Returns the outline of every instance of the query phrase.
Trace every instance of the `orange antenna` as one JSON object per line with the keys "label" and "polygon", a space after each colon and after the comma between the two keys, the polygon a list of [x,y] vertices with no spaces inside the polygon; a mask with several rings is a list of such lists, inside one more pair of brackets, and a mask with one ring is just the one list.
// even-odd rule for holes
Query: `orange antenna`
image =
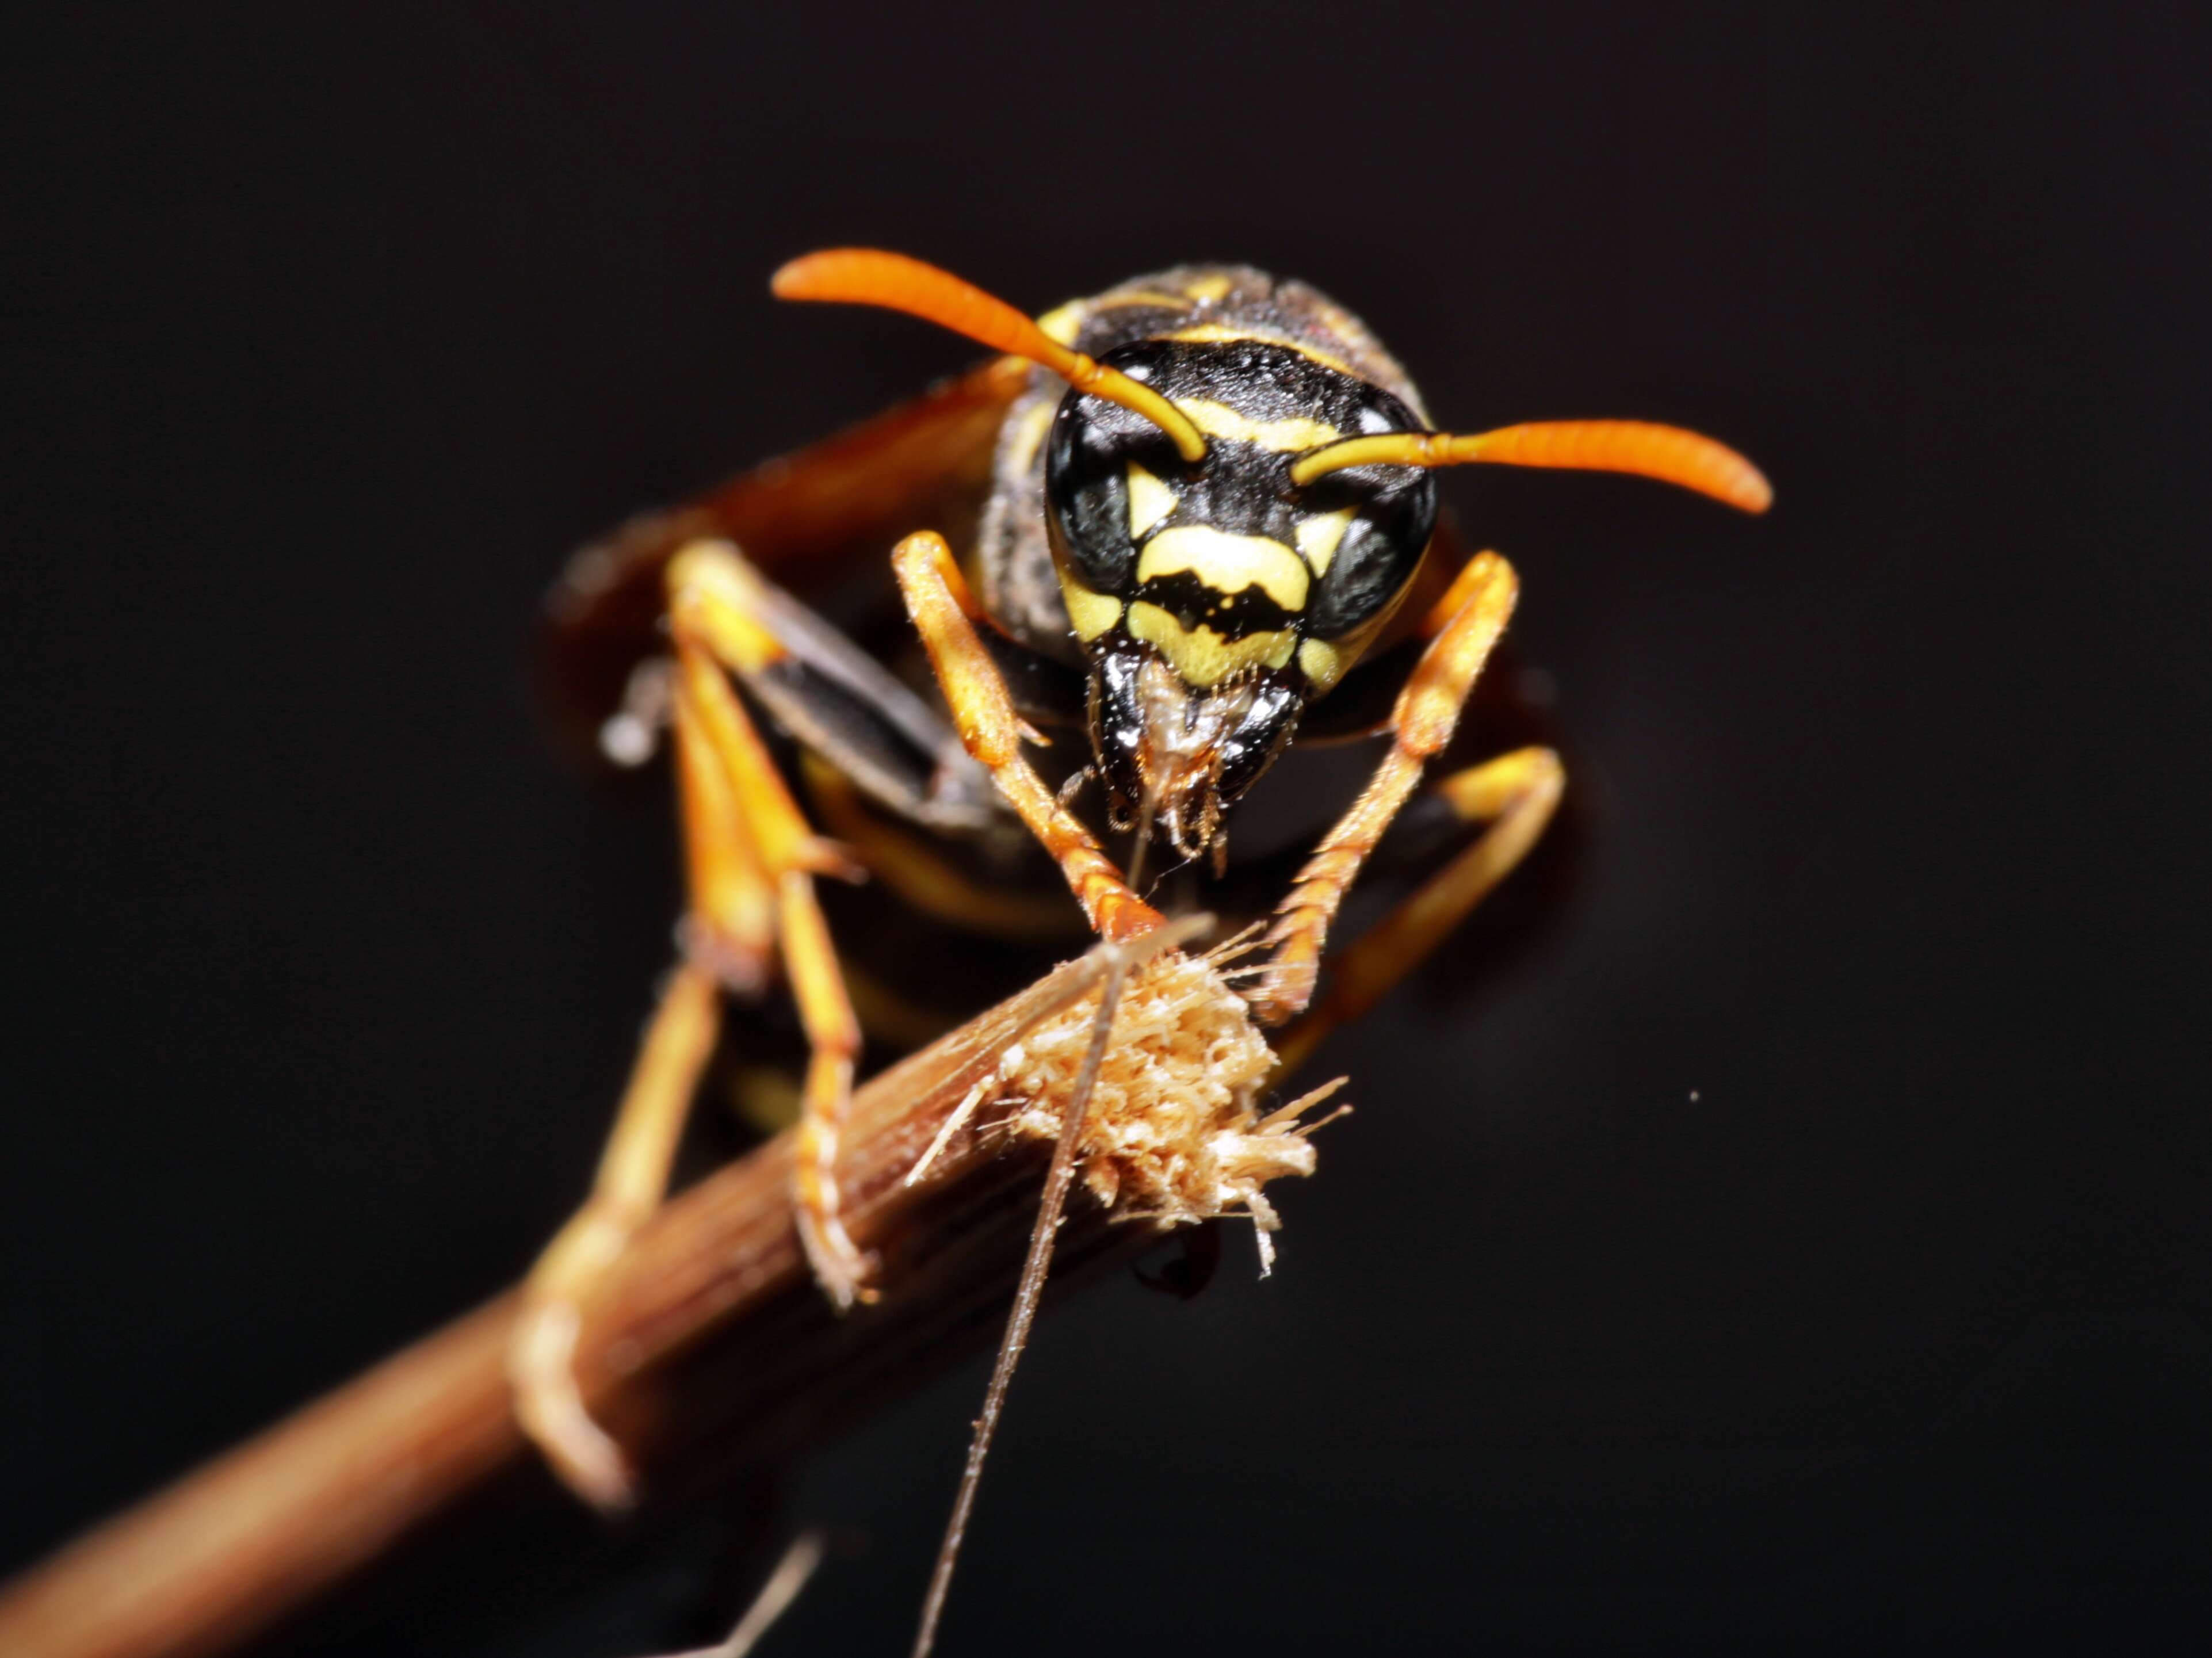
{"label": "orange antenna", "polygon": [[1763,513],[1772,501],[1772,489],[1767,480],[1747,458],[1716,440],[1680,428],[1633,421],[1570,421],[1519,424],[1476,434],[1401,432],[1352,438],[1310,451],[1292,465],[1291,483],[1302,488],[1327,473],[1358,465],[1379,464],[1433,467],[1475,462],[1608,471],[1641,476],[1686,487],[1751,513]]}
{"label": "orange antenna", "polygon": [[995,349],[1024,358],[1057,373],[1077,389],[1128,409],[1157,425],[1172,440],[1184,460],[1195,464],[1206,455],[1206,440],[1194,424],[1167,398],[1123,374],[1054,341],[1016,308],[936,266],[905,256],[874,249],[837,249],[809,254],[783,265],[771,279],[772,292],[781,299],[872,305],[918,316]]}

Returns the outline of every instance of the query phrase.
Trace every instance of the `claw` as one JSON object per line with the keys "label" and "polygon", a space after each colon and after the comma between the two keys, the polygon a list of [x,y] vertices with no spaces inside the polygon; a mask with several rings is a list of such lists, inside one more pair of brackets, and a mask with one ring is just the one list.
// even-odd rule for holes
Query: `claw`
{"label": "claw", "polygon": [[1317,963],[1306,958],[1279,959],[1268,963],[1258,983],[1245,993],[1255,1022],[1268,1027],[1282,1024],[1304,1009],[1312,999],[1317,983]]}
{"label": "claw", "polygon": [[574,1303],[562,1299],[525,1307],[511,1338],[507,1363],[517,1419],[565,1485],[604,1513],[627,1511],[636,1502],[637,1485],[631,1466],[619,1446],[588,1413],[576,1383],[573,1360],[580,1321]]}
{"label": "claw", "polygon": [[803,1202],[798,1207],[799,1228],[804,1249],[817,1281],[839,1313],[848,1311],[856,1303],[873,1303],[879,1293],[871,1282],[878,1263],[872,1254],[856,1247],[840,1219],[817,1215]]}
{"label": "claw", "polygon": [[852,884],[865,884],[870,874],[866,865],[842,843],[823,836],[811,836],[798,850],[798,864],[811,873]]}
{"label": "claw", "polygon": [[542,1451],[559,1478],[581,1497],[605,1512],[620,1512],[635,1505],[638,1485],[628,1457],[592,1417],[583,1400],[574,1370],[583,1299],[626,1248],[634,1229],[588,1206],[571,1219],[542,1254],[523,1289],[523,1307],[510,1335],[506,1362],[517,1420]]}

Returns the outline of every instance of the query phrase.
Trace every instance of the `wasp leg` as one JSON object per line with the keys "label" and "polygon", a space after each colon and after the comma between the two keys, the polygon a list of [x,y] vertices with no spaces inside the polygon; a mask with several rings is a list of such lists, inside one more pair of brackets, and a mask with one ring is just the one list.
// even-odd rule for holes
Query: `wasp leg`
{"label": "wasp leg", "polygon": [[1056,863],[1095,931],[1111,942],[1134,938],[1161,926],[1162,916],[1138,897],[1091,835],[1059,802],[1020,753],[1026,728],[1016,712],[999,670],[975,629],[980,611],[942,536],[927,531],[906,537],[895,550],[891,560],[907,609],[921,637],[967,752],[988,769],[1002,796]]}
{"label": "wasp leg", "polygon": [[[854,851],[869,871],[919,909],[969,929],[1012,938],[1056,939],[1081,925],[1056,899],[973,880],[937,849],[938,839],[1000,841],[1014,835],[1014,823],[983,767],[969,756],[941,714],[811,610],[769,580],[729,542],[700,541],[686,545],[670,563],[672,591],[694,594],[715,657],[738,677],[749,698],[800,744],[805,793],[832,835]],[[989,642],[1001,667],[1020,669],[1033,701],[1017,704],[1022,717],[1052,717],[1066,689],[1052,689],[1045,671],[1063,671],[994,634]],[[929,833],[909,834],[897,818]]]}
{"label": "wasp leg", "polygon": [[719,991],[713,971],[694,963],[680,965],[664,991],[647,1031],[587,1200],[541,1255],[525,1284],[522,1309],[509,1339],[507,1368],[518,1418],[567,1484],[603,1509],[626,1506],[634,1489],[627,1459],[584,1406],[572,1367],[583,1301],[662,1199],[678,1134],[719,1030]]}
{"label": "wasp leg", "polygon": [[677,648],[677,718],[699,732],[730,786],[773,888],[776,937],[811,1052],[803,1091],[794,1169],[801,1236],[817,1277],[841,1309],[860,1298],[868,1266],[840,1219],[835,1165],[860,1037],[812,884],[815,874],[852,876],[860,872],[840,853],[811,832],[723,671],[754,623],[711,584],[685,579],[696,572],[687,554],[672,563],[671,624]]}
{"label": "wasp leg", "polygon": [[[1447,630],[1476,598],[1496,584],[1501,568],[1510,586],[1506,602],[1509,610],[1517,589],[1517,580],[1504,560],[1492,550],[1485,550],[1468,559],[1444,591],[1416,623],[1415,631],[1419,639],[1432,641]],[[1471,688],[1474,676],[1470,674],[1468,683]]]}
{"label": "wasp leg", "polygon": [[1467,697],[1512,611],[1518,582],[1508,562],[1487,550],[1471,559],[1446,596],[1457,601],[1401,690],[1389,723],[1394,744],[1362,794],[1318,846],[1279,907],[1267,940],[1274,951],[1251,998],[1255,1017],[1266,1023],[1282,1024],[1304,1010],[1312,998],[1328,930],[1359,868],[1417,786],[1425,762],[1448,744]]}
{"label": "wasp leg", "polygon": [[890,672],[805,605],[766,580],[732,543],[703,540],[688,544],[670,562],[671,604],[688,604],[696,634],[723,665],[738,677],[750,696],[809,752],[821,756],[870,799],[908,820],[935,830],[973,836],[1006,821],[988,776],[939,715]]}
{"label": "wasp leg", "polygon": [[938,386],[921,398],[793,454],[765,463],[684,504],[637,517],[575,553],[545,602],[547,689],[560,729],[585,749],[635,665],[662,652],[667,563],[687,545],[704,537],[742,544],[763,568],[788,573],[794,582],[824,582],[873,565],[885,545],[917,523],[965,529],[989,488],[996,440],[1006,411],[1028,387],[1033,370],[1022,359],[1001,357]]}
{"label": "wasp leg", "polygon": [[1291,1072],[1332,1030],[1364,1015],[1389,990],[1418,967],[1533,847],[1551,820],[1564,789],[1565,771],[1557,755],[1550,749],[1528,747],[1455,773],[1433,788],[1462,823],[1489,825],[1485,833],[1455,853],[1417,890],[1331,961],[1328,992],[1291,1026],[1277,1043],[1279,1075]]}
{"label": "wasp leg", "polygon": [[589,1199],[544,1254],[530,1277],[508,1353],[518,1416],[567,1483],[603,1508],[626,1503],[633,1486],[624,1457],[584,1408],[570,1364],[582,1306],[665,1193],[677,1140],[719,1028],[719,988],[755,991],[765,984],[780,953],[811,1047],[793,1168],[800,1234],[818,1279],[841,1308],[862,1297],[868,1265],[840,1219],[835,1164],[860,1039],[811,883],[816,873],[857,873],[833,847],[812,835],[723,670],[722,651],[746,624],[708,584],[690,580],[680,561],[671,565],[670,616],[677,656],[672,712],[690,906],[683,929],[684,957],[649,1028]]}

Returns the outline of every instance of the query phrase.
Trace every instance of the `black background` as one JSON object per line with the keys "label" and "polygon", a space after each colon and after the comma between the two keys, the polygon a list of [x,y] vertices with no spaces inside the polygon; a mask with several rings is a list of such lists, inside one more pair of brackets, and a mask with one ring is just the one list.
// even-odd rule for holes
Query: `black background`
{"label": "black background", "polygon": [[[1764,522],[1634,483],[1532,474],[1453,477],[1462,517],[1522,567],[1521,655],[1553,675],[1587,843],[1559,913],[1472,989],[1459,951],[1332,1048],[1364,1109],[1325,1137],[1321,1177],[1286,1195],[1283,1269],[1261,1284],[1238,1233],[1216,1288],[1184,1306],[1114,1278],[1048,1322],[1020,1382],[950,1619],[950,1651],[1695,1650],[2181,1645],[2212,1629],[2212,1116],[2205,1024],[2208,642],[2204,33],[2154,15],[1970,22],[1963,11],[1020,7],[960,24],[831,7],[633,9],[398,4],[356,10],[95,9],[7,24],[9,226],[5,1044],[0,1046],[0,1562],[18,1563],[511,1279],[582,1191],[675,911],[672,825],[662,792],[580,790],[542,742],[526,665],[535,597],[580,537],[907,393],[972,354],[902,319],[773,307],[766,273],[810,246],[860,240],[934,257],[1031,309],[1174,260],[1237,258],[1307,276],[1364,314],[1458,427],[1591,413],[1680,420],[1741,442],[1778,483]],[[547,1494],[532,1523],[289,1637],[312,1650],[623,1655],[681,1643],[743,1594],[717,1517],[694,1512],[611,1536]],[[977,1358],[786,1477],[772,1529],[835,1521],[869,1539],[821,1576],[766,1651],[902,1650],[981,1384]]]}

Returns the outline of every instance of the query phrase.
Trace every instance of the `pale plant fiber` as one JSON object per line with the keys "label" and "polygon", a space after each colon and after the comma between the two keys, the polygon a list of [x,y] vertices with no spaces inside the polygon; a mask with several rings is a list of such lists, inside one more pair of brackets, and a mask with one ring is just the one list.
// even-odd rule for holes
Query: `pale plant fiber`
{"label": "pale plant fiber", "polygon": [[[1249,1214],[1259,1229],[1263,1269],[1272,1261],[1271,1234],[1279,1221],[1261,1188],[1275,1178],[1313,1174],[1316,1157],[1300,1115],[1335,1088],[1334,1083],[1263,1117],[1257,1103],[1274,1070],[1275,1056],[1220,969],[1226,950],[1194,957],[1170,951],[1139,969],[1126,988],[1091,1100],[1079,1149],[1085,1186],[1115,1217],[1181,1226],[1231,1214]],[[1002,1128],[1018,1138],[1052,1140],[1060,1130],[1056,1102],[1067,1099],[1093,1030],[1098,1004],[1095,994],[1041,1023],[1004,1050],[986,1106],[1012,1107]]]}

